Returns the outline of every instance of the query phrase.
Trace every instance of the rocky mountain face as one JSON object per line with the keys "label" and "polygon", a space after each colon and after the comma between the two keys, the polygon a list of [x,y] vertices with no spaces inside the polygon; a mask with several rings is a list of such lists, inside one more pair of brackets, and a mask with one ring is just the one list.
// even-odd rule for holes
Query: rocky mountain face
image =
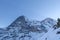
{"label": "rocky mountain face", "polygon": [[41,38],[44,34],[48,32],[49,28],[53,28],[53,27],[56,23],[56,21],[50,18],[46,18],[46,19],[41,21],[37,21],[33,20],[33,21],[28,20],[25,16],[21,16],[19,17],[7,27],[4,29],[0,28],[0,40],[41,40],[38,38]]}

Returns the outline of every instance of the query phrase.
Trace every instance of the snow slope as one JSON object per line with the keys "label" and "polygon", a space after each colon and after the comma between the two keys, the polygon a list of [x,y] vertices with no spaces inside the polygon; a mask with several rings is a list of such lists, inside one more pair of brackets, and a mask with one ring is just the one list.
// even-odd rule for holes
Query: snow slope
{"label": "snow slope", "polygon": [[56,40],[60,40],[60,34],[57,34],[58,31],[60,31],[60,28],[54,30],[53,28],[50,28],[49,31],[42,36],[41,39],[39,37],[39,40]]}

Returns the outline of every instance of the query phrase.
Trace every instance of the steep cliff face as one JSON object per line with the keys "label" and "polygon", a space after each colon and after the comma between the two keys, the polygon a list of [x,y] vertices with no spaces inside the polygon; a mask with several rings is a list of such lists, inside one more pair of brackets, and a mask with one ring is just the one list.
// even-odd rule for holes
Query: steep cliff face
{"label": "steep cliff face", "polygon": [[56,21],[50,18],[48,18],[42,21],[38,21],[32,20],[34,21],[28,20],[25,16],[22,16],[18,17],[15,21],[11,23],[12,24],[7,27],[5,28],[7,29],[0,29],[0,40],[41,40],[38,38],[40,38],[49,31],[50,28],[53,28],[53,25],[57,24],[56,23]]}

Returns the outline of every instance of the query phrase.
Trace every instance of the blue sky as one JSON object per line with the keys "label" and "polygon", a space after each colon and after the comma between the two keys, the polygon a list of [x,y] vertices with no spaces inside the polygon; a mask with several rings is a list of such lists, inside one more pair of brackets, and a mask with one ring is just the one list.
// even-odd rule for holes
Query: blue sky
{"label": "blue sky", "polygon": [[42,20],[49,17],[54,19],[58,19],[56,18],[60,17],[60,0],[0,0],[0,27],[6,27],[10,24],[19,16],[24,15],[30,19]]}

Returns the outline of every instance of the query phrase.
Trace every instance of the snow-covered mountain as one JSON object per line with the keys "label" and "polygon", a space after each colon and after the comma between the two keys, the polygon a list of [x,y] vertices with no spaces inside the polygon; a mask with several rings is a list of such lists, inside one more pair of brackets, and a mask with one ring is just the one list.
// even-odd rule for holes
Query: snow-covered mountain
{"label": "snow-covered mountain", "polygon": [[[11,23],[9,26],[4,29],[0,28],[0,40],[49,40],[49,38],[51,38],[51,40],[53,40],[52,38],[54,37],[51,37],[51,36],[54,36],[53,34],[56,34],[57,31],[55,32],[54,28],[53,27],[56,24],[56,21],[50,18],[47,18],[45,20],[42,20],[42,21],[36,21],[36,20],[31,21],[31,20],[27,19],[25,16],[21,16],[17,18],[15,21]],[[57,34],[57,35],[59,35]],[[50,35],[52,35],[50,36]]]}
{"label": "snow-covered mountain", "polygon": [[56,21],[50,18],[46,18],[45,20],[41,21],[41,24],[45,27],[46,27],[47,30],[49,30],[49,28],[53,27],[56,23]]}

